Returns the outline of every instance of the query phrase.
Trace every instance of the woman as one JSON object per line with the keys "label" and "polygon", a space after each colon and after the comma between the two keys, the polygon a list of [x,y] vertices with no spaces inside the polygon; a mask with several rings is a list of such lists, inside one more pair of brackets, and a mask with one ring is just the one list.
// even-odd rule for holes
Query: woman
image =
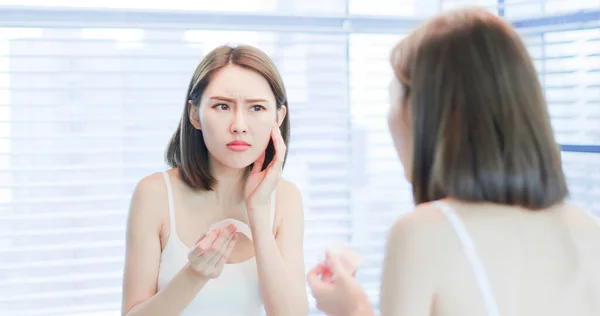
{"label": "woman", "polygon": [[[289,133],[289,120],[286,92],[279,73],[270,58],[258,49],[247,46],[230,47],[221,46],[209,53],[197,67],[188,88],[182,119],[168,146],[165,159],[173,169],[148,176],[140,181],[133,194],[128,222],[122,309],[122,315],[212,315],[262,315],[266,309],[267,315],[307,315],[308,309],[304,277],[303,242],[303,215],[301,197],[296,185],[279,178],[284,164]],[[219,222],[228,219],[238,224],[220,227]],[[209,230],[215,223],[218,227]]]}
{"label": "woman", "polygon": [[[537,73],[524,45],[514,30],[499,18],[484,10],[467,9],[441,15],[428,21],[399,43],[392,53],[391,62],[395,75],[391,88],[390,130],[407,178],[411,182],[416,206],[413,212],[395,222],[389,234],[383,271],[379,308],[383,316],[469,315],[570,315],[585,316],[600,315],[600,224],[589,212],[564,202],[568,193],[562,169],[559,149],[555,142]],[[319,308],[331,315],[374,315],[366,296],[357,283],[341,266],[338,258],[330,256],[328,261],[310,270],[308,279]]]}

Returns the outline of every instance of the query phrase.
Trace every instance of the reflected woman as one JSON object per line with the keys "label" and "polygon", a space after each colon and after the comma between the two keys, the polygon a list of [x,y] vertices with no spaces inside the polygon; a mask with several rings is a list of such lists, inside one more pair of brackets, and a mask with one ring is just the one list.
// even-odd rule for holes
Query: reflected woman
{"label": "reflected woman", "polygon": [[[172,169],[146,177],[139,182],[133,195],[128,220],[122,315],[202,315],[221,316],[274,315],[308,315],[308,305],[305,283],[303,251],[303,213],[301,196],[295,185],[281,178],[289,136],[289,116],[286,92],[279,73],[271,59],[261,51],[249,46],[221,46],[210,52],[199,64],[190,82],[180,124],[168,146],[166,158]],[[225,219],[230,225],[219,225]]]}

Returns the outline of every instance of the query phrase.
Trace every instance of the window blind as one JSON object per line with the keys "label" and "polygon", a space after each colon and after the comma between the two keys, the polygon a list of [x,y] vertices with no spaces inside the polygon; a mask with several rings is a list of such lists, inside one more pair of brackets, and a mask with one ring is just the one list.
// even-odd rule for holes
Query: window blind
{"label": "window blind", "polygon": [[350,51],[350,106],[352,117],[352,152],[356,165],[352,190],[352,206],[350,210],[354,220],[352,245],[367,259],[365,266],[357,272],[357,277],[371,298],[375,307],[378,303],[381,272],[387,233],[392,223],[400,216],[413,208],[412,194],[409,183],[405,180],[403,171],[388,131],[387,114],[389,107],[389,97],[386,89],[394,76],[389,63],[390,49],[402,38],[402,34],[351,34],[349,43]]}
{"label": "window blind", "polygon": [[279,66],[288,89],[292,129],[289,159],[284,176],[298,184],[304,196],[306,224],[306,257],[309,264],[315,264],[324,239],[347,240],[351,234],[348,224],[349,191],[348,187],[349,131],[345,75],[347,71],[345,36],[295,33],[181,30],[73,28],[5,28],[0,42],[1,88],[2,185],[0,223],[0,309],[3,315],[59,315],[119,310],[124,246],[124,231],[129,200],[134,186],[144,176],[166,168],[163,162],[164,149],[179,120],[189,78],[203,55],[218,44],[242,42],[260,47],[270,55]]}
{"label": "window blind", "polygon": [[[279,0],[259,5],[238,16],[223,12],[212,14],[174,13],[170,11],[113,11],[109,14],[66,9],[0,10],[0,208],[0,315],[119,315],[125,220],[132,189],[141,177],[166,168],[162,160],[165,146],[181,114],[186,85],[197,63],[211,48],[227,42],[252,44],[266,51],[280,68],[288,91],[292,124],[290,150],[284,176],[299,185],[305,202],[305,255],[307,268],[313,267],[328,240],[346,241],[369,260],[357,276],[377,308],[385,236],[392,221],[413,208],[411,194],[387,131],[387,86],[392,76],[388,63],[390,49],[416,23],[434,13],[467,5],[482,5],[512,21],[524,36],[543,82],[557,136],[561,144],[573,202],[581,204],[600,214],[599,196],[600,154],[600,64],[599,11],[590,10],[594,1],[569,1],[570,9],[560,5],[560,1],[416,1],[380,0],[370,5],[364,0],[349,0],[347,12],[343,1],[333,1],[322,7],[318,1]],[[303,15],[267,14],[263,12],[297,12]],[[132,1],[123,1],[123,8],[135,8]],[[229,1],[227,10],[241,10]],[[319,315],[312,302],[311,315]]]}
{"label": "window blind", "polygon": [[[563,145],[563,162],[569,185],[571,202],[587,208],[596,214],[600,216],[600,202],[598,198],[600,194],[600,26],[589,26],[576,29],[553,31],[549,29],[538,36],[541,41],[537,58],[553,125],[558,142]],[[597,21],[600,22],[600,13],[597,13]]]}

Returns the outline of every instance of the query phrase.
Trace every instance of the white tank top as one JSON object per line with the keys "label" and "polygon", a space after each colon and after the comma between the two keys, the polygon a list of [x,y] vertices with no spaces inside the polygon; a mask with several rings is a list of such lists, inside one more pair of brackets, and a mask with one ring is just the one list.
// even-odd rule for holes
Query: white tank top
{"label": "white tank top", "polygon": [[[238,264],[225,264],[221,275],[217,278],[209,280],[180,315],[185,316],[255,316],[264,315],[264,308],[260,294],[255,256],[248,260]],[[163,172],[167,189],[170,221],[170,233],[166,244],[161,254],[158,278],[158,291],[164,288],[188,261],[187,256],[190,250],[180,239],[176,231],[173,196],[171,183],[167,173]],[[272,228],[274,223],[275,207],[274,194],[273,192],[270,215]]]}

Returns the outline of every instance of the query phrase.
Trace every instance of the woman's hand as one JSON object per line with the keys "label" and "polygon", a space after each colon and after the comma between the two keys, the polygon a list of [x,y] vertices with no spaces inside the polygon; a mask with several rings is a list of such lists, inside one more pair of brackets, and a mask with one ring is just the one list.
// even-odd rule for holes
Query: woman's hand
{"label": "woman's hand", "polygon": [[228,259],[237,241],[237,234],[235,225],[230,225],[224,228],[216,228],[211,230],[200,239],[192,250],[188,254],[189,265],[192,269],[203,277],[209,279],[217,278],[221,274],[224,265]]}
{"label": "woman's hand", "polygon": [[313,297],[316,299],[318,309],[324,312],[328,315],[341,316],[371,316],[373,313],[367,296],[353,276],[352,271],[348,271],[339,258],[327,254],[326,262],[316,266],[307,274],[308,283],[311,289]]}
{"label": "woman's hand", "polygon": [[273,159],[265,169],[261,171],[265,158],[265,152],[254,162],[252,170],[246,182],[245,189],[245,201],[248,212],[252,212],[259,209],[268,209],[272,194],[280,178],[286,153],[286,146],[281,134],[279,127],[276,123],[271,130],[271,139],[273,140],[275,152]]}

